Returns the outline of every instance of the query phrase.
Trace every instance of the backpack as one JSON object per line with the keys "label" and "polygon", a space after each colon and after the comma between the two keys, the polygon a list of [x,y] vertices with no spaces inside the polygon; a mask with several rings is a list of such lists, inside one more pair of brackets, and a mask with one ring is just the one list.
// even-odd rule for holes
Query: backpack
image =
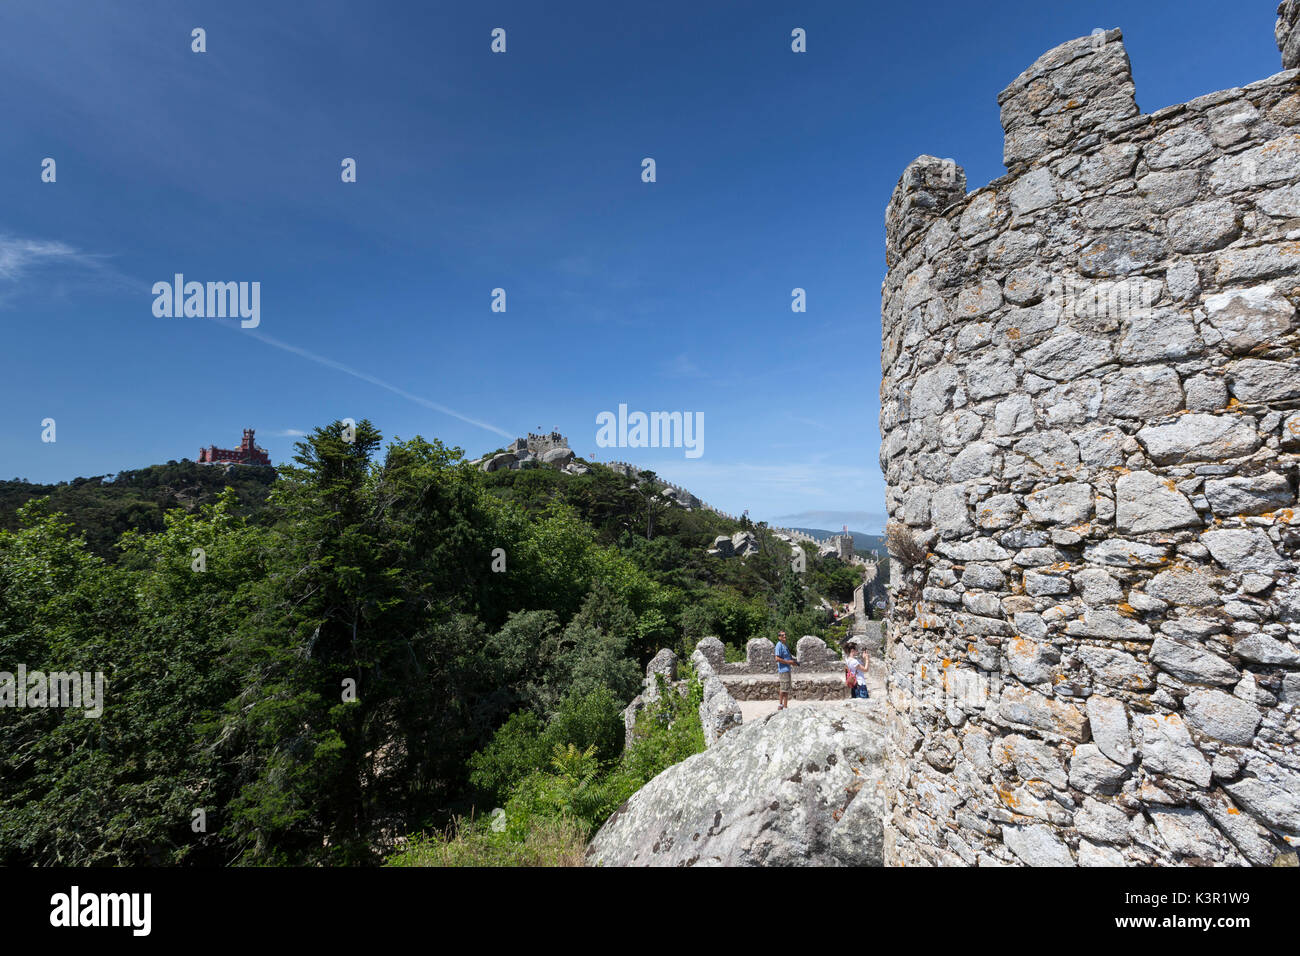
{"label": "backpack", "polygon": [[856,673],[854,669],[846,667],[845,682],[845,686],[850,689],[856,688]]}

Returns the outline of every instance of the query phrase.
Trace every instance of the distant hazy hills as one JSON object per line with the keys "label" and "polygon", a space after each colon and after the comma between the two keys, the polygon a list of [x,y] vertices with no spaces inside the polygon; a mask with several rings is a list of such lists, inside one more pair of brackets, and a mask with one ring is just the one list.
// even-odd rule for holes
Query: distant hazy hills
{"label": "distant hazy hills", "polygon": [[[886,551],[885,540],[883,536],[854,531],[850,531],[854,541],[854,549],[860,551],[877,551],[883,556]],[[793,530],[801,531],[822,540],[843,532],[824,529],[803,527],[794,527]]]}

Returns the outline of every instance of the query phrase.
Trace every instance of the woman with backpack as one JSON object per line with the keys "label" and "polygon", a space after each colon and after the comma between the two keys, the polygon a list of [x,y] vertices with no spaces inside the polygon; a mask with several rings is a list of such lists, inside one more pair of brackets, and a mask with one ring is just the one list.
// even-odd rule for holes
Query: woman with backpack
{"label": "woman with backpack", "polygon": [[864,651],[859,660],[858,653],[858,647],[856,643],[850,642],[846,647],[848,654],[845,661],[845,679],[846,685],[850,690],[852,698],[865,699],[869,698],[867,679],[869,659]]}

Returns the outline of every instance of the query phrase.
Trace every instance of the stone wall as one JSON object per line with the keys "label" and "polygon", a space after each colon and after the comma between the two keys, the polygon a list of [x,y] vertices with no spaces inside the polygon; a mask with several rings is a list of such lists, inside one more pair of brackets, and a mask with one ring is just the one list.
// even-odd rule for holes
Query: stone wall
{"label": "stone wall", "polygon": [[[691,508],[703,508],[731,521],[740,521],[737,517],[723,511],[703,501],[683,487],[656,476],[656,481],[676,493],[673,497],[677,498],[679,502]],[[637,479],[643,470],[638,466],[618,459],[600,463],[607,468],[632,479]]]}
{"label": "stone wall", "polygon": [[[845,698],[849,695],[843,681],[844,667],[841,657],[820,638],[805,634],[796,642],[792,641],[787,645],[799,663],[792,671],[793,697],[802,700],[831,700]],[[746,660],[742,662],[724,662],[721,658],[721,642],[717,643],[719,658],[712,663],[711,673],[718,678],[734,700],[775,700],[779,695],[775,656],[775,644],[767,638],[758,637],[748,640],[746,648]],[[702,640],[696,653],[705,646]],[[705,641],[718,641],[715,637]]]}
{"label": "stone wall", "polygon": [[[792,677],[791,699],[798,701],[847,699],[850,695],[843,678],[844,670],[805,672],[796,667]],[[719,678],[732,698],[738,701],[766,701],[779,699],[779,691],[776,674],[763,676],[745,676],[723,675]]]}
{"label": "stone wall", "polygon": [[1278,7],[1278,19],[1275,31],[1277,46],[1282,52],[1284,69],[1293,69],[1300,68],[1300,16],[1300,0],[1286,0]]}
{"label": "stone wall", "polygon": [[[1041,57],[999,96],[1008,174],[969,194],[958,164],[923,155],[905,170],[886,212],[888,276],[882,290],[882,456],[889,516],[925,549],[919,567],[893,560],[895,597],[886,631],[891,715],[885,860],[898,865],[1293,863],[1300,832],[1300,587],[1297,579],[1300,374],[1296,306],[1300,298],[1300,70],[1144,115],[1140,113],[1119,30],[1067,42]],[[1298,64],[1296,2],[1279,8],[1278,42],[1288,68]]]}
{"label": "stone wall", "polygon": [[723,666],[725,657],[725,647],[722,641],[713,635],[700,640],[692,654],[691,661],[702,684],[702,697],[699,712],[706,747],[711,747],[728,731],[740,726],[743,721],[743,714],[738,703],[718,676],[717,669]]}
{"label": "stone wall", "polygon": [[539,458],[543,457],[547,452],[563,449],[569,449],[567,438],[556,431],[552,431],[548,434],[529,433],[526,439],[517,441],[522,441],[527,451]]}

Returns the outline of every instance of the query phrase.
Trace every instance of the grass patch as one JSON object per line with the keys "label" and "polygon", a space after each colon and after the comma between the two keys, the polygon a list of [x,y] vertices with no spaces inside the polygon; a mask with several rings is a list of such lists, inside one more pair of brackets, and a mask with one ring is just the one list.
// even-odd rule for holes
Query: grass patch
{"label": "grass patch", "polygon": [[432,835],[424,834],[412,838],[406,848],[389,857],[386,866],[409,867],[571,867],[583,865],[588,829],[584,823],[564,818],[538,819],[533,821],[525,837],[520,840],[478,826],[463,818],[446,832]]}

